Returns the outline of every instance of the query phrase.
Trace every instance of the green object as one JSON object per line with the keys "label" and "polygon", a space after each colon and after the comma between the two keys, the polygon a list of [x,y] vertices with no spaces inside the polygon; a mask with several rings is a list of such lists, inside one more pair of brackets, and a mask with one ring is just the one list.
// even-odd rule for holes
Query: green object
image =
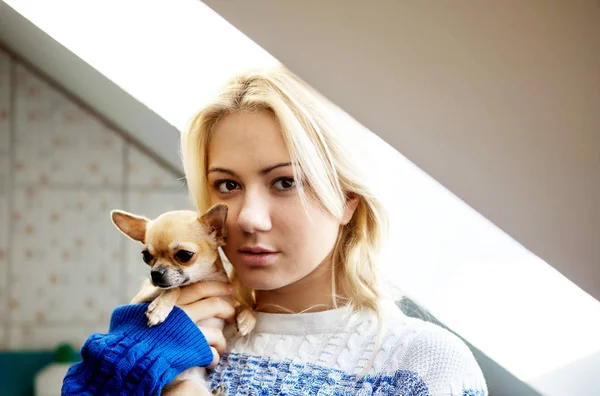
{"label": "green object", "polygon": [[64,343],[58,346],[55,351],[55,363],[70,363],[76,361],[75,356],[75,352],[70,344]]}

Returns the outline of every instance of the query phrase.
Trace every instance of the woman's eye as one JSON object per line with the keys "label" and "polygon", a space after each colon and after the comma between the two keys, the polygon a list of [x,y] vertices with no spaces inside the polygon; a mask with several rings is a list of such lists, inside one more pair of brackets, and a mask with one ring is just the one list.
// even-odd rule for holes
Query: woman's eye
{"label": "woman's eye", "polygon": [[183,250],[179,250],[175,255],[176,259],[181,262],[184,263],[190,261],[194,254],[194,253],[189,251]]}
{"label": "woman's eye", "polygon": [[285,191],[293,189],[295,186],[295,180],[292,178],[288,177],[284,177],[275,181],[274,185],[277,189],[281,191]]}
{"label": "woman's eye", "polygon": [[142,250],[143,261],[148,264],[152,261],[153,257],[149,252],[148,250],[144,250],[143,252]]}
{"label": "woman's eye", "polygon": [[226,194],[231,192],[240,186],[236,182],[229,180],[222,180],[220,181],[215,182],[215,188],[218,192]]}

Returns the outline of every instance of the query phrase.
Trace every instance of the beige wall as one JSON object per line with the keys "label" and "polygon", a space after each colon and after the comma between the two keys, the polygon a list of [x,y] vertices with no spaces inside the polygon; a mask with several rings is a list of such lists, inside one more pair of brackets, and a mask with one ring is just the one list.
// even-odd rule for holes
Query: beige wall
{"label": "beige wall", "polygon": [[135,293],[148,268],[141,260],[139,244],[128,240],[111,224],[109,213],[111,209],[122,208],[149,216],[156,216],[166,210],[188,207],[187,191],[175,175],[159,166],[147,155],[102,122],[38,76],[0,50],[0,349],[32,349],[53,348],[57,343],[67,341],[78,347],[94,331],[106,332],[111,312],[117,304],[127,303]]}
{"label": "beige wall", "polygon": [[257,0],[251,2],[204,0],[207,4],[314,86],[477,210],[598,299],[600,295],[600,3],[596,1],[529,1],[513,0],[490,2],[459,0],[450,2],[381,0],[374,2],[353,0],[299,1]]}

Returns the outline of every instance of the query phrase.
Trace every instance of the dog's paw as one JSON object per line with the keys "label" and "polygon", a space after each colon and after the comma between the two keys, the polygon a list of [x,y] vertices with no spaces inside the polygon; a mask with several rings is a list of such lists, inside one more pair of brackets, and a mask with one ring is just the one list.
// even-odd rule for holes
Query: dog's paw
{"label": "dog's paw", "polygon": [[227,394],[227,389],[225,385],[221,384],[216,387],[212,389],[211,393],[212,395],[221,396],[226,396]]}
{"label": "dog's paw", "polygon": [[147,310],[146,315],[148,319],[148,326],[151,327],[159,324],[163,322],[167,317],[172,310],[173,306],[163,303],[162,303],[161,299],[155,299],[149,306]]}
{"label": "dog's paw", "polygon": [[245,309],[238,314],[236,318],[237,329],[242,336],[246,336],[248,334],[254,329],[256,323],[256,319],[253,314],[251,310]]}

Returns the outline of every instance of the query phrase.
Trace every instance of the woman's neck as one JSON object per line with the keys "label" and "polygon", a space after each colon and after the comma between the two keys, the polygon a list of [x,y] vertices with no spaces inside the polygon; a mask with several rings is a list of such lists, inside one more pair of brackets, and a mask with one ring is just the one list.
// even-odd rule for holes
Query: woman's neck
{"label": "woman's neck", "polygon": [[332,290],[332,268],[331,259],[327,259],[312,272],[303,278],[291,284],[275,290],[259,290],[255,291],[256,299],[256,307],[257,311],[271,313],[287,313],[318,312],[335,308]]}

